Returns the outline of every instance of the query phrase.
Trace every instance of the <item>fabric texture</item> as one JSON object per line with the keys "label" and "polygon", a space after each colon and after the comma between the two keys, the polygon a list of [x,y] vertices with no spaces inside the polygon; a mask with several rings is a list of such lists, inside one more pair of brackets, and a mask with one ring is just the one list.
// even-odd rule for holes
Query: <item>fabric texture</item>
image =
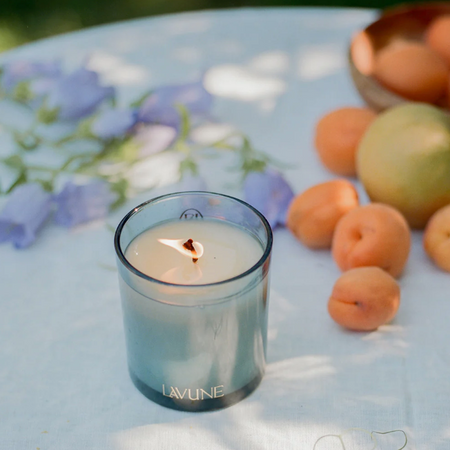
{"label": "fabric texture", "polygon": [[[267,372],[259,388],[247,399],[227,409],[210,413],[186,413],[169,410],[150,402],[133,387],[127,372],[123,327],[112,234],[103,223],[96,222],[70,231],[55,225],[47,226],[36,244],[21,252],[8,244],[0,245],[0,448],[7,450],[311,450],[320,436],[341,433],[350,428],[383,431],[402,429],[408,435],[407,449],[448,450],[450,442],[450,355],[448,318],[450,314],[450,276],[436,269],[423,253],[420,233],[414,232],[411,257],[401,281],[402,301],[396,320],[373,333],[355,333],[343,330],[329,318],[326,307],[333,284],[340,274],[328,251],[311,251],[300,245],[286,229],[280,228],[275,231],[271,279]],[[44,40],[1,55],[3,61],[61,58],[73,67],[86,59],[112,84],[118,85],[123,98],[132,98],[154,85],[189,82],[205,72],[205,85],[215,97],[214,116],[231,123],[249,135],[256,146],[293,167],[284,173],[297,194],[313,184],[334,178],[320,164],[312,145],[314,126],[320,116],[336,107],[361,104],[346,67],[349,38],[376,17],[375,11],[348,9],[242,9],[216,12],[212,11],[125,22]],[[353,429],[343,436],[347,449],[370,450],[373,445],[365,432]],[[378,449],[397,450],[404,443],[401,434],[378,435]],[[114,227],[128,210],[148,198],[135,198],[106,220]],[[331,436],[318,441],[316,450],[341,449],[339,439]],[[228,174],[225,166],[223,172],[211,174],[208,187],[213,191]]]}

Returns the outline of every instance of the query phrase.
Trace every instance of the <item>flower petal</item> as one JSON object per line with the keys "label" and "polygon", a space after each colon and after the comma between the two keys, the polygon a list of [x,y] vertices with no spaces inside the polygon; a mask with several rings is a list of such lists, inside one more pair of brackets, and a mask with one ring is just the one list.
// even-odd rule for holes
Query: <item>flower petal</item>
{"label": "flower petal", "polygon": [[10,196],[6,205],[0,214],[0,242],[11,241],[16,248],[24,248],[29,246],[35,241],[37,233],[51,213],[52,206],[51,195],[43,190],[42,186],[36,183],[30,183],[16,187]]}
{"label": "flower petal", "polygon": [[72,227],[76,225],[105,217],[108,213],[110,204],[115,200],[115,196],[110,190],[108,184],[102,181],[97,181],[84,185],[77,185],[71,182],[66,183],[62,191],[54,197],[57,207],[54,219],[57,224],[66,227]]}
{"label": "flower petal", "polygon": [[212,102],[212,95],[204,88],[202,80],[197,82],[172,86],[165,86],[155,89],[149,97],[143,103],[139,111],[139,121],[146,123],[155,123],[167,125],[179,129],[180,127],[180,115],[175,105],[183,105],[193,115],[204,115],[210,110]]}
{"label": "flower petal", "polygon": [[59,78],[49,92],[47,108],[52,109],[59,108],[59,118],[63,120],[77,120],[87,116],[94,112],[100,103],[106,99],[113,97],[115,92],[113,87],[104,87],[99,84],[99,79],[97,73],[84,68],[80,68],[72,73]]}
{"label": "flower petal", "polygon": [[266,218],[273,229],[278,225],[285,225],[287,212],[290,203],[294,195],[292,189],[280,173],[272,169],[268,169],[263,172],[253,172],[248,175],[244,183],[244,194],[245,200],[261,212]]}
{"label": "flower petal", "polygon": [[94,122],[92,126],[92,132],[97,136],[103,139],[109,139],[120,136],[126,133],[135,125],[137,118],[137,113],[135,110],[128,108],[122,109],[114,109],[106,111],[99,116]]}
{"label": "flower petal", "polygon": [[13,61],[5,64],[1,82],[3,88],[7,91],[13,90],[18,83],[38,78],[53,78],[59,76],[61,73],[61,65],[59,61],[43,61],[39,62],[25,61]]}

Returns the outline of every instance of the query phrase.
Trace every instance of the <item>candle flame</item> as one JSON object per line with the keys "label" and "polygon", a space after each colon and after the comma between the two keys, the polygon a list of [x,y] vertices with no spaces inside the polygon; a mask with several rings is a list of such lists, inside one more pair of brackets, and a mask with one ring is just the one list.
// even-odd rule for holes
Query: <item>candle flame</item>
{"label": "candle flame", "polygon": [[[182,254],[191,258],[192,258],[195,263],[204,253],[204,248],[202,244],[196,241],[189,240],[183,239],[158,239],[159,242],[163,244],[173,248]],[[190,241],[190,246],[184,244]],[[190,250],[189,247],[193,248],[195,250]]]}

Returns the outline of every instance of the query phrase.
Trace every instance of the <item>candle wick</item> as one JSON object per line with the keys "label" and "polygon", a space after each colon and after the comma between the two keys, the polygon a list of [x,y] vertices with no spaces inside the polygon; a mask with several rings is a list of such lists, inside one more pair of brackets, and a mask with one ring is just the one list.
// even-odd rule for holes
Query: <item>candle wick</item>
{"label": "candle wick", "polygon": [[188,239],[183,245],[183,247],[192,253],[192,259],[193,263],[197,263],[198,259],[197,256],[197,252],[193,244],[193,240],[192,239]]}

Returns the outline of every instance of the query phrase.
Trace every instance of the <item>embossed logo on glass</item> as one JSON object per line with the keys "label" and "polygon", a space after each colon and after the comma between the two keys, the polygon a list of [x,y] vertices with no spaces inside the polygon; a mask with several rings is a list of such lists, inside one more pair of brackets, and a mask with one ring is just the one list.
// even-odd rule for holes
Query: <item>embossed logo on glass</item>
{"label": "embossed logo on glass", "polygon": [[201,212],[196,209],[192,208],[185,210],[180,216],[179,218],[181,219],[188,220],[199,219],[203,219],[203,214],[202,216]]}

